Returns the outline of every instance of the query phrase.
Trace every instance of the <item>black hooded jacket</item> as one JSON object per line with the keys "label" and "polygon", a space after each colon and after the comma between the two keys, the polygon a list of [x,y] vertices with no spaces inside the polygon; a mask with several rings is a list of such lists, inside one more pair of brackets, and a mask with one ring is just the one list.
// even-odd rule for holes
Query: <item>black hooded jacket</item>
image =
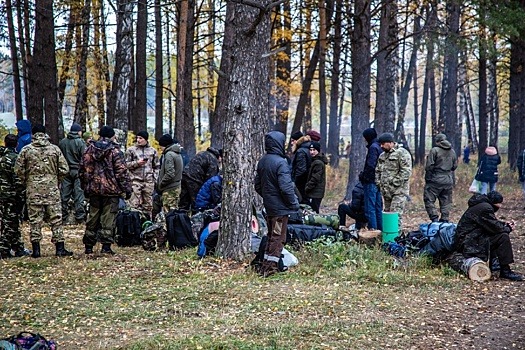
{"label": "black hooded jacket", "polygon": [[504,222],[497,219],[495,215],[495,209],[486,195],[475,194],[468,200],[468,208],[461,218],[457,225],[456,234],[455,251],[462,253],[465,258],[476,257],[482,260],[487,261],[489,257],[490,247],[490,237],[495,235],[509,233],[512,231],[511,227]]}
{"label": "black hooded jacket", "polygon": [[264,205],[268,216],[283,216],[295,213],[299,208],[299,204],[294,191],[294,185],[292,181],[289,167],[285,155],[285,135],[278,131],[272,131],[265,135],[265,148],[266,154],[259,161],[257,165],[257,172],[255,180],[255,189],[258,194],[262,196]]}

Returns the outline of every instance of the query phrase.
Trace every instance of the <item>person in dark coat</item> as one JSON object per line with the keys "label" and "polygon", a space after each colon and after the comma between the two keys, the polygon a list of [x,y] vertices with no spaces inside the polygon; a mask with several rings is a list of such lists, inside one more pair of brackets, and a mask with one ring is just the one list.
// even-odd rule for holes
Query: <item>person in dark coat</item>
{"label": "person in dark coat", "polygon": [[[447,140],[445,135],[440,133],[435,136],[435,147],[432,148],[427,156],[425,170],[425,184],[423,200],[425,204],[425,208],[431,221],[435,221],[448,222],[451,208],[452,208],[452,198],[454,182],[454,172],[457,167],[457,157],[455,152],[452,148],[451,143]],[[436,198],[439,203],[439,213],[435,206]]]}
{"label": "person in dark coat", "polygon": [[16,122],[18,140],[16,150],[17,153],[20,153],[22,148],[32,142],[32,126],[30,121],[28,120],[24,119]]}
{"label": "person in dark coat", "polygon": [[195,205],[195,199],[199,190],[205,181],[219,173],[219,166],[222,156],[222,151],[213,147],[208,147],[207,150],[199,153],[189,161],[189,163],[185,166],[182,174],[181,191],[179,207],[186,210]]}
{"label": "person in dark coat", "polygon": [[299,203],[294,192],[294,185],[291,178],[290,170],[285,157],[285,135],[278,131],[271,131],[265,135],[265,148],[266,154],[259,160],[254,184],[256,192],[263,198],[263,204],[267,214],[268,232],[268,242],[265,252],[263,262],[258,272],[261,276],[266,277],[274,274],[278,272],[278,264],[286,239],[288,216],[295,213],[299,210]]}
{"label": "person in dark coat", "polygon": [[368,221],[368,220],[365,214],[365,208],[364,187],[359,181],[354,187],[352,194],[352,198],[350,203],[346,202],[342,203],[338,206],[338,214],[340,219],[339,226],[346,226],[346,216],[348,216],[355,220],[355,229],[358,230],[365,227]]}
{"label": "person in dark coat", "polygon": [[222,197],[223,179],[221,175],[216,175],[207,180],[203,185],[199,191],[196,197],[195,206],[198,211],[202,211],[215,208],[219,204],[221,203]]}
{"label": "person in dark coat", "polygon": [[309,150],[312,161],[308,175],[307,182],[305,186],[305,194],[310,200],[310,205],[315,212],[319,214],[320,205],[325,194],[326,180],[326,164],[328,164],[328,158],[321,152],[321,146],[319,142],[315,141],[311,142]]}
{"label": "person in dark coat", "polygon": [[476,257],[484,261],[498,257],[500,267],[500,278],[503,278],[515,281],[523,281],[522,275],[511,270],[510,266],[514,261],[512,247],[509,235],[513,228],[515,223],[501,221],[497,219],[495,214],[502,205],[503,201],[503,197],[499,192],[491,191],[486,195],[480,194],[476,194],[471,197],[468,202],[468,208],[459,221],[456,230],[456,241],[454,246],[454,250],[461,253],[466,259]]}
{"label": "person in dark coat", "polygon": [[377,131],[373,128],[369,128],[364,130],[362,134],[367,144],[367,153],[363,170],[359,175],[359,179],[363,186],[364,194],[364,205],[365,215],[367,219],[369,229],[378,230],[382,230],[382,219],[383,203],[381,194],[375,182],[375,170],[379,157],[383,151],[377,139]]}
{"label": "person in dark coat", "polygon": [[292,164],[291,175],[294,182],[301,196],[301,204],[310,204],[305,192],[305,188],[311,163],[311,157],[309,153],[309,149],[311,141],[310,136],[307,135],[299,137],[295,142],[292,147],[292,151],[293,155]]}
{"label": "person in dark coat", "polygon": [[465,164],[469,164],[470,160],[470,142],[464,147],[463,152],[463,161]]}
{"label": "person in dark coat", "polygon": [[490,146],[485,149],[485,153],[481,156],[478,165],[478,169],[476,174],[475,179],[481,182],[481,194],[486,194],[489,192],[496,190],[496,184],[498,181],[498,166],[501,162],[501,158],[498,153],[497,148],[493,146]]}

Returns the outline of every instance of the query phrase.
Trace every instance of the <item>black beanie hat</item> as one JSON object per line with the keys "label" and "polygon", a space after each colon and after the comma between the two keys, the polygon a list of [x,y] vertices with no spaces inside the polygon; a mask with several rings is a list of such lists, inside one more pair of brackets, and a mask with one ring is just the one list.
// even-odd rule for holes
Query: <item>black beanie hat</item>
{"label": "black beanie hat", "polygon": [[148,140],[149,135],[147,131],[141,131],[139,132],[138,132],[136,136],[139,136],[145,139],[146,140]]}
{"label": "black beanie hat", "polygon": [[301,131],[297,131],[291,134],[291,139],[293,140],[297,140],[303,136],[303,133]]}
{"label": "black beanie hat", "polygon": [[112,127],[108,126],[103,126],[100,131],[99,134],[100,137],[108,138],[112,138],[115,134],[115,132]]}
{"label": "black beanie hat", "polygon": [[4,141],[5,147],[11,148],[15,148],[16,147],[18,142],[18,138],[17,135],[11,134],[9,134],[5,136]]}
{"label": "black beanie hat", "polygon": [[46,130],[44,125],[40,124],[35,124],[32,129],[32,134],[41,133],[46,133]]}
{"label": "black beanie hat", "polygon": [[73,123],[70,128],[70,132],[81,132],[82,130],[82,126],[77,123]]}
{"label": "black beanie hat", "polygon": [[488,200],[489,200],[491,204],[495,204],[502,203],[503,201],[503,197],[499,192],[495,191],[492,191],[487,194]]}
{"label": "black beanie hat", "polygon": [[173,139],[170,134],[163,134],[159,139],[159,145],[163,147],[167,147],[173,144],[174,143]]}
{"label": "black beanie hat", "polygon": [[375,129],[373,128],[368,128],[364,130],[362,134],[365,139],[367,142],[371,142],[375,139],[377,138],[377,133]]}
{"label": "black beanie hat", "polygon": [[378,141],[379,143],[394,142],[394,138],[393,134],[389,133],[384,133],[379,136]]}
{"label": "black beanie hat", "polygon": [[312,141],[310,144],[310,149],[316,149],[319,153],[321,150],[321,145],[320,143],[316,141]]}

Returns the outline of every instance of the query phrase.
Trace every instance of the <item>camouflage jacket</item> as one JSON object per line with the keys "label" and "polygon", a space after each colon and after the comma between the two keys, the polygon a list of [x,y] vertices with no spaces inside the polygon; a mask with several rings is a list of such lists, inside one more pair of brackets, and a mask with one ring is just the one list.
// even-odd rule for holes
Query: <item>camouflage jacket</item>
{"label": "camouflage jacket", "polygon": [[399,144],[395,144],[391,150],[387,152],[383,152],[379,157],[376,169],[376,174],[375,179],[376,183],[384,197],[391,197],[395,195],[409,194],[409,181],[412,170],[412,162],[410,153]]}
{"label": "camouflage jacket", "polygon": [[[148,144],[144,146],[132,146],[126,150],[126,163],[127,167],[130,172],[131,180],[134,181],[149,182],[153,184],[157,178],[159,167],[159,161],[156,150]],[[137,162],[141,159],[145,159],[148,161],[142,166]]]}
{"label": "camouflage jacket", "polygon": [[195,193],[192,195],[196,195],[198,191],[205,181],[219,173],[219,163],[218,158],[219,154],[218,150],[210,146],[206,151],[201,152],[191,159],[189,163],[185,167],[182,175],[183,181],[191,183],[191,186],[195,188]]}
{"label": "camouflage jacket", "polygon": [[131,182],[128,170],[125,163],[124,156],[119,147],[119,145],[107,138],[102,138],[97,141],[91,141],[83,155],[80,163],[79,176],[83,190],[87,196],[95,195],[96,196],[112,196],[110,197],[122,196],[126,193],[132,193]]}
{"label": "camouflage jacket", "polygon": [[23,195],[24,187],[20,180],[14,171],[15,162],[18,156],[14,148],[0,147],[0,200],[19,200]]}
{"label": "camouflage jacket", "polygon": [[26,187],[26,198],[29,203],[34,204],[46,205],[53,204],[60,202],[60,194],[59,185],[63,179],[69,172],[68,164],[59,147],[50,143],[48,136],[43,133],[36,133],[33,137],[33,142],[23,148],[15,164],[15,171],[21,181]]}

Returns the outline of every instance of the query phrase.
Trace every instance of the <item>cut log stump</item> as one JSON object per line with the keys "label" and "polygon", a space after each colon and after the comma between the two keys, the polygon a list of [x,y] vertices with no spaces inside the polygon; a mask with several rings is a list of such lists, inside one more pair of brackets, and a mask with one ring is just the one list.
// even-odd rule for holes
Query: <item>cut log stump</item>
{"label": "cut log stump", "polygon": [[374,246],[378,244],[381,240],[381,231],[379,230],[360,230],[362,231],[358,231],[358,240],[359,242],[368,246]]}
{"label": "cut log stump", "polygon": [[491,272],[489,267],[487,263],[478,258],[466,258],[460,253],[454,253],[446,260],[450,267],[457,271],[462,273],[472,280],[478,282],[485,282],[491,278]]}

